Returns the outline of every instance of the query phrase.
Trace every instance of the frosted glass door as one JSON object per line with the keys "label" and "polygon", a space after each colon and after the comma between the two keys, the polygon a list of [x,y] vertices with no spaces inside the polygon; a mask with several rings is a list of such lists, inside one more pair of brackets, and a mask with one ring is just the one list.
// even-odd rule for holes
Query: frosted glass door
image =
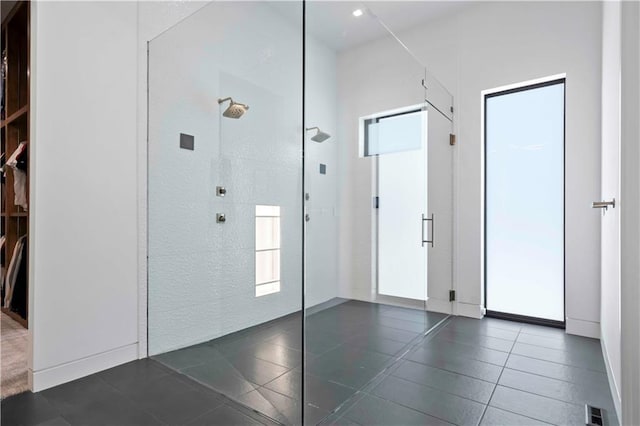
{"label": "frosted glass door", "polygon": [[426,112],[421,111],[380,119],[377,123],[370,125],[369,132],[377,136],[378,168],[378,294],[420,300],[426,300],[427,249],[423,243],[423,238],[427,241],[431,223],[422,219],[427,214],[426,179],[427,160],[426,149]]}
{"label": "frosted glass door", "polygon": [[564,79],[522,89],[485,96],[486,196],[485,250],[486,306],[488,311],[554,321],[564,322]]}

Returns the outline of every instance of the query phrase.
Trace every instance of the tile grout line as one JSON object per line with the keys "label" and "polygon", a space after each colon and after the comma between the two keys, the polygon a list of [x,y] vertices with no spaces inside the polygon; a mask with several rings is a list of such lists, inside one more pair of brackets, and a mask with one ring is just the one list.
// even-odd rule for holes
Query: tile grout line
{"label": "tile grout line", "polygon": [[[536,396],[542,398],[547,399],[566,404],[573,405],[583,408],[586,403],[579,403],[572,401],[568,401],[564,399],[560,399],[552,397],[551,396],[525,390],[511,386],[502,384],[500,386],[520,392],[525,393]],[[605,410],[609,410],[609,408],[602,408]],[[509,411],[502,408],[499,408],[505,411]],[[525,416],[524,414],[516,413],[520,415]],[[497,408],[499,407],[494,407]]]}
{"label": "tile grout line", "polygon": [[[444,368],[439,367],[431,364],[427,364],[409,359],[404,359],[406,361],[422,365],[431,368],[449,373],[476,380],[486,383],[491,384],[495,384],[497,383],[492,381],[472,376],[468,374],[462,373]],[[500,368],[505,368],[499,365],[486,363],[486,362],[474,360],[469,358],[468,360],[473,361],[480,362],[492,366]],[[417,383],[412,381],[413,380],[403,379],[410,382]],[[403,377],[395,376],[396,377],[402,378]],[[427,384],[423,386],[428,386]]]}
{"label": "tile grout line", "polygon": [[[440,336],[439,339],[448,341],[448,342],[462,345],[479,347],[486,350],[494,351],[508,354],[510,352],[509,351],[498,349],[493,348],[489,347],[477,342],[469,343],[463,341],[457,340],[454,338],[446,336]],[[505,342],[510,342],[509,340],[505,340]],[[513,343],[512,341],[512,345],[513,347]]]}
{"label": "tile grout line", "polygon": [[505,362],[505,366],[502,367],[500,374],[493,389],[490,397],[487,403],[484,408],[481,416],[478,422],[478,426],[481,424],[488,408],[489,407],[496,390],[499,385],[500,380],[505,369],[506,365],[519,336],[521,332],[522,326],[519,330],[515,340]]}
{"label": "tile grout line", "polygon": [[[449,392],[449,391],[438,388],[431,385],[417,382],[401,377],[390,374],[390,376],[399,380],[409,382],[407,383],[412,383],[425,388],[431,389],[440,393],[469,401],[478,404],[485,406],[489,403],[486,403],[453,393]],[[493,385],[496,383],[487,382]],[[432,415],[428,413],[424,414]],[[397,404],[399,403],[392,401]],[[381,396],[375,395],[379,397]]]}
{"label": "tile grout line", "polygon": [[[495,407],[491,406],[491,408],[492,408],[513,414],[517,416],[524,417],[528,419],[530,419],[542,424],[552,426],[556,426],[552,423],[548,423],[548,422],[537,419],[524,414],[515,412],[508,409]],[[484,413],[483,416],[484,418]]]}
{"label": "tile grout line", "polygon": [[[588,387],[587,385],[553,377],[547,376],[529,371],[511,367],[507,367],[506,363],[504,368],[522,373],[528,374],[547,379],[558,381],[572,385],[584,387]],[[599,373],[600,372],[591,370],[585,370],[594,373]],[[557,364],[567,367],[573,367],[562,364]],[[606,377],[605,373],[600,373],[605,376],[605,380],[606,382]],[[520,356],[519,354],[515,354],[513,355]],[[608,386],[608,382],[604,383]],[[528,359],[534,359],[533,357]],[[577,368],[576,366],[572,368]]]}
{"label": "tile grout line", "polygon": [[524,357],[530,359],[547,362],[555,364],[579,369],[597,373],[606,374],[606,372],[604,371],[587,368],[584,367],[571,364],[566,364],[558,362],[526,355],[525,354],[517,353],[513,353],[513,355]]}

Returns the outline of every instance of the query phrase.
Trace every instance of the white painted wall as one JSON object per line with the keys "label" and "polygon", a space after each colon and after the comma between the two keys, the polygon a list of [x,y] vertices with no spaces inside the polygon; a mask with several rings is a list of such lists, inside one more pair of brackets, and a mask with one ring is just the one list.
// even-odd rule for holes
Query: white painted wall
{"label": "white painted wall", "polygon": [[[400,37],[433,74],[439,77],[454,95],[454,102],[458,143],[456,149],[456,226],[454,287],[457,291],[458,302],[454,311],[460,314],[479,317],[483,313],[481,91],[487,89],[561,73],[567,74],[566,193],[566,300],[567,332],[598,337],[600,328],[600,244],[599,217],[589,208],[591,201],[600,197],[600,176],[601,4],[585,2],[484,2],[464,9],[455,16],[400,33]],[[343,288],[343,295],[361,295],[367,285],[370,266],[366,258],[361,258],[352,245],[364,239],[369,231],[367,220],[359,215],[365,205],[363,201],[355,206],[343,205],[344,218],[341,232],[346,232],[354,219],[345,217],[349,212],[362,218],[362,223],[357,223],[349,240],[341,243],[346,258],[351,256],[355,261],[341,271],[340,283],[354,282],[353,288]],[[359,170],[349,178],[355,183],[353,194],[367,192],[367,172]],[[393,54],[393,46],[385,40],[368,44],[382,58]],[[348,77],[340,78],[340,90],[359,76],[347,73]],[[397,64],[396,71],[401,72],[403,64]]]}
{"label": "white painted wall", "polygon": [[[620,77],[621,67],[620,58],[621,50],[620,39],[621,33],[620,22],[620,2],[603,2],[602,100],[602,179],[601,200],[620,200]],[[620,209],[618,204],[617,208],[608,209],[601,218],[601,254],[602,258],[601,299],[601,341],[613,398],[619,418],[621,414],[620,405],[621,362],[620,355],[621,338],[620,293]]]}
{"label": "white painted wall", "polygon": [[621,44],[622,49],[621,60],[621,187],[621,301],[622,329],[621,350],[622,374],[621,387],[622,410],[621,425],[636,425],[640,424],[640,363],[640,217],[640,167],[640,96],[640,2],[622,1]]}
{"label": "white painted wall", "polygon": [[32,6],[31,94],[32,144],[30,239],[30,326],[33,358],[30,367],[30,378],[36,391],[133,359],[137,356],[138,325],[136,245],[137,241],[136,194],[136,65],[137,9],[135,3],[75,2],[34,2]]}

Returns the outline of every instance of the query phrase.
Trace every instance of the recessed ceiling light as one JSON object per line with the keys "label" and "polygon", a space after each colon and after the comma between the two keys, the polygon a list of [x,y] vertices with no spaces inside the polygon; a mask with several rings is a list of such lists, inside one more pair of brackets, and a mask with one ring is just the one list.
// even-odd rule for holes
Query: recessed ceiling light
{"label": "recessed ceiling light", "polygon": [[359,17],[363,15],[363,13],[362,9],[357,9],[352,12],[352,13],[354,17]]}

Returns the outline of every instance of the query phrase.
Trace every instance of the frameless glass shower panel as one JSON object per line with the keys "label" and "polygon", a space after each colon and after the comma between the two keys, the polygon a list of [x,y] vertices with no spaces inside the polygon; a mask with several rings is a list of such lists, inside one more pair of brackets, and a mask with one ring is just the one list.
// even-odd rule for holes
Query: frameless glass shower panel
{"label": "frameless glass shower panel", "polygon": [[218,2],[208,5],[149,43],[149,212],[149,354],[162,363],[279,423],[300,424],[300,379],[290,378],[286,389],[280,389],[277,379],[298,369],[302,362],[302,261],[303,257],[302,154],[302,2]]}
{"label": "frameless glass shower panel", "polygon": [[[305,212],[307,216],[305,246],[305,322],[304,413],[305,425],[345,419],[358,424],[371,424],[371,419],[348,417],[355,412],[371,411],[360,406],[361,397],[382,383],[392,369],[422,342],[425,334],[447,315],[427,311],[429,246],[421,241],[428,241],[433,231],[422,217],[430,217],[428,207],[429,127],[431,111],[425,100],[425,68],[390,32],[375,12],[376,2],[311,2],[306,3],[305,66]],[[438,132],[434,138],[448,145],[448,132],[444,140]],[[331,137],[317,139],[320,133]],[[387,215],[381,218],[384,205]]]}
{"label": "frameless glass shower panel", "polygon": [[[452,93],[447,87],[456,85],[457,56],[451,54],[450,45],[437,38],[424,36],[434,16],[453,15],[464,5],[449,2],[375,1],[366,3],[367,7],[396,40],[401,52],[420,65],[421,81],[424,91],[424,111],[426,115],[425,175],[426,212],[421,230],[427,245],[427,274],[426,307],[428,311],[452,313],[453,309],[450,299],[455,299],[453,284],[454,153],[456,148],[453,123],[454,117],[454,101]],[[391,183],[398,173],[385,173],[390,179],[384,178],[386,162],[393,161],[392,157],[380,155],[379,160],[379,184],[381,188],[390,187],[392,191],[399,186]],[[407,178],[409,183],[402,184],[404,189],[415,185],[415,179]],[[379,216],[381,218],[385,205],[381,197],[379,205]],[[412,156],[403,163],[410,165],[416,156]],[[383,251],[383,242],[379,242],[378,247]],[[396,204],[394,210],[403,210]],[[406,171],[416,170],[414,166]],[[395,156],[409,155],[399,153]]]}

